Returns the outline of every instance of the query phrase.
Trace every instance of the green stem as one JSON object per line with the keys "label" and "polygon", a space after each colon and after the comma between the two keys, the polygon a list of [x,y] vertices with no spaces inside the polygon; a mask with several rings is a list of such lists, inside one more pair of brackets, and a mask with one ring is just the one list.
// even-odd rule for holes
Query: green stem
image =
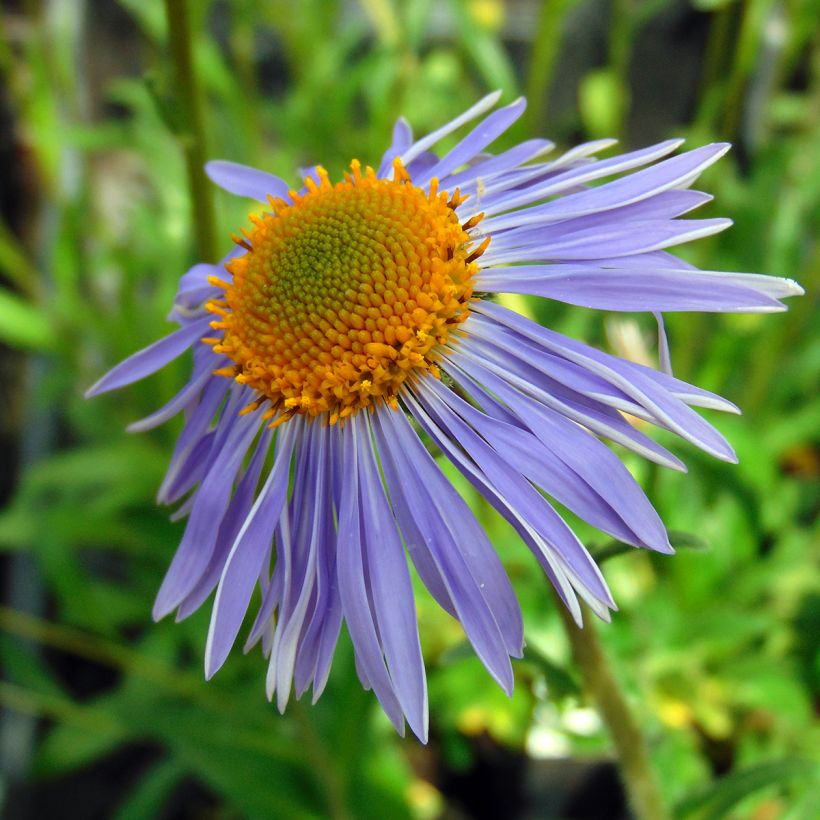
{"label": "green stem", "polygon": [[651,768],[645,740],[618,684],[601,646],[592,614],[584,607],[584,628],[578,628],[564,604],[559,599],[558,609],[570,642],[573,658],[581,673],[587,690],[597,704],[601,715],[610,733],[620,764],[621,773],[633,811],[638,820],[665,820],[668,816],[653,772]]}
{"label": "green stem", "polygon": [[732,26],[736,9],[730,3],[711,14],[705,53],[699,83],[698,106],[695,122],[702,127],[708,126],[710,130],[714,127],[716,117],[714,97],[717,89],[720,89],[724,82],[724,76],[727,70],[726,61],[731,48]]}
{"label": "green stem", "polygon": [[532,51],[529,62],[526,86],[526,94],[528,102],[528,129],[531,134],[538,134],[545,125],[550,87],[554,68],[561,42],[560,31],[567,5],[566,0],[543,0],[539,16],[537,32],[532,45]]}
{"label": "green stem", "polygon": [[188,182],[192,203],[192,214],[199,255],[203,261],[216,262],[218,258],[215,210],[211,185],[203,172],[207,156],[205,134],[203,96],[193,64],[192,39],[188,0],[164,0],[168,27],[168,47],[175,74],[176,98],[180,109],[182,125],[180,136],[186,163]]}
{"label": "green stem", "polygon": [[633,40],[632,4],[628,0],[613,0],[609,33],[609,62],[616,82],[617,122],[613,136],[622,141],[626,135],[628,114],[631,105],[628,74],[631,56],[631,47]]}
{"label": "green stem", "polygon": [[305,746],[305,750],[320,777],[325,788],[328,807],[328,815],[331,820],[351,820],[351,816],[347,809],[344,782],[340,776],[334,760],[326,748],[306,714],[301,702],[297,701],[290,707],[299,726]]}
{"label": "green stem", "polygon": [[742,15],[734,53],[726,88],[726,95],[723,102],[723,112],[721,134],[729,139],[735,139],[740,135],[748,81],[753,72],[758,55],[766,19],[772,4],[772,0],[749,0],[741,6]]}

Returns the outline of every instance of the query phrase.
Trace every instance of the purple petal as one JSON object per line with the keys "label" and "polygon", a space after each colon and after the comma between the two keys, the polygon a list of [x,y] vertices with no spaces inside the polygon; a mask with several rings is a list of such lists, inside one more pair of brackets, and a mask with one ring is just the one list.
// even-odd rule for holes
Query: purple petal
{"label": "purple petal", "polygon": [[[298,174],[300,178],[304,180],[308,178],[318,185],[321,185],[321,177],[319,173],[320,166],[313,165],[315,166],[299,167],[298,170]],[[306,186],[305,188],[302,190],[306,190]]]}
{"label": "purple petal", "polygon": [[[448,437],[459,441],[461,447],[468,446],[472,454],[478,451],[482,457],[477,485],[495,508],[508,519],[537,557],[577,621],[581,621],[581,613],[575,598],[575,592],[585,599],[599,616],[608,620],[607,607],[615,607],[597,568],[566,526],[544,500],[522,479],[516,480],[514,471],[504,465],[493,451],[483,446],[481,440],[444,404],[437,400],[430,403],[426,390],[419,395],[429,417],[433,417]],[[457,457],[453,461],[474,484],[476,476],[463,459]],[[588,578],[597,578],[591,587],[578,573],[583,563],[588,564],[584,573]],[[575,551],[566,538],[567,533],[580,549],[573,557],[569,554]],[[446,443],[431,432],[439,446],[446,447]],[[604,591],[602,596],[592,587],[598,587]],[[490,470],[490,474],[483,472],[484,466]],[[512,488],[515,500],[509,494]],[[448,455],[453,458],[452,451],[448,450]],[[556,535],[559,542],[551,540]]]}
{"label": "purple petal", "polygon": [[600,497],[629,528],[640,544],[665,552],[671,551],[665,529],[658,515],[631,474],[609,449],[586,431],[556,412],[519,392],[507,382],[468,357],[460,356],[456,350],[449,358],[497,395],[552,453],[565,464],[570,471],[584,482],[588,490]]}
{"label": "purple petal", "polygon": [[[543,568],[576,621],[581,624],[581,611],[574,591],[564,571],[545,557],[539,538],[523,519],[519,513],[512,508],[508,500],[504,498],[471,459],[467,457],[461,447],[456,445],[453,437],[433,407],[420,401],[413,390],[405,390],[402,398],[415,419],[441,450],[484,497],[495,510],[507,520],[527,545],[537,556]],[[511,668],[500,676],[494,673],[495,666],[490,666],[487,658],[479,652],[480,656],[488,669],[507,693],[511,694],[513,681]],[[470,639],[478,653],[478,645],[474,637]],[[487,646],[493,647],[494,643],[491,639]],[[508,665],[509,661],[505,659],[504,664]]]}
{"label": "purple petal", "polygon": [[407,550],[422,581],[439,605],[453,617],[458,619],[457,611],[451,599],[446,583],[428,546],[430,535],[430,521],[424,516],[419,516],[413,511],[415,506],[408,498],[404,472],[391,451],[396,445],[397,431],[392,430],[392,415],[376,413],[375,433],[378,451],[391,501]]}
{"label": "purple petal", "polygon": [[424,401],[433,401],[437,410],[446,421],[451,433],[498,491],[521,516],[550,546],[561,560],[563,569],[572,571],[593,595],[610,605],[614,603],[599,570],[584,547],[564,521],[523,476],[515,464],[507,460],[508,453],[501,454],[478,436],[466,419],[474,409],[466,402],[431,376],[424,380]]}
{"label": "purple petal", "polygon": [[547,208],[552,202],[544,206],[536,206],[482,222],[480,226],[481,231],[492,234],[494,248],[520,247],[581,229],[607,227],[613,223],[650,219],[654,220],[673,219],[689,212],[712,199],[709,195],[690,190],[672,190],[619,208],[572,217],[554,216]]}
{"label": "purple petal", "polygon": [[243,620],[254,588],[267,553],[271,547],[274,529],[286,499],[293,442],[286,428],[280,435],[274,462],[267,479],[234,542],[222,572],[213,607],[205,654],[205,674],[208,679],[221,667],[230,651]]}
{"label": "purple petal", "polygon": [[[242,650],[246,653],[257,644],[263,635],[270,634],[272,630],[273,613],[278,606],[282,596],[282,584],[281,561],[277,561],[275,568],[269,580],[265,578],[264,574],[260,574],[260,589],[262,596],[262,601],[246,641]],[[278,526],[274,538],[275,544],[282,544]]]}
{"label": "purple petal", "polygon": [[378,176],[382,178],[386,177],[391,170],[394,158],[401,154],[411,146],[413,139],[413,132],[411,126],[404,117],[399,117],[394,126],[392,136],[391,145],[384,153],[381,160],[378,171]]}
{"label": "purple petal", "polygon": [[326,432],[320,423],[311,423],[303,416],[289,422],[299,443],[299,451],[294,468],[293,493],[279,520],[279,537],[277,541],[277,566],[282,565],[282,590],[275,628],[273,632],[266,686],[269,699],[276,693],[278,709],[284,712],[290,693],[300,639],[314,603],[318,554],[317,537],[319,530],[319,517],[314,514],[320,497],[325,497],[327,480],[326,459]]}
{"label": "purple petal", "polygon": [[212,275],[221,278],[225,278],[225,265],[233,259],[243,255],[247,252],[243,246],[235,246],[216,264],[199,263],[191,267],[180,279],[175,300],[175,307],[189,310],[199,306],[208,299],[218,295],[220,291],[218,287],[211,285],[209,279]]}
{"label": "purple petal", "polygon": [[471,408],[463,408],[462,417],[498,452],[526,478],[568,509],[592,525],[616,538],[637,546],[643,545],[640,537],[627,526],[622,518],[608,502],[606,495],[597,492],[574,470],[554,454],[550,448],[530,431],[496,417],[496,412],[484,405],[494,403],[491,397],[473,381],[458,371],[455,355],[447,360],[449,374],[454,376],[461,385],[481,405],[484,413]]}
{"label": "purple petal", "polygon": [[342,617],[342,609],[338,586],[335,581],[336,573],[336,560],[334,556],[331,568],[332,585],[330,589],[330,597],[320,637],[313,680],[312,703],[316,703],[323,691],[328,679],[331,664],[340,632]]}
{"label": "purple petal", "polygon": [[208,316],[176,331],[131,356],[116,366],[85,392],[86,398],[125,386],[140,380],[157,371],[179,356],[206,333],[211,320]]}
{"label": "purple petal", "polygon": [[197,405],[193,410],[189,408],[183,429],[177,439],[168,469],[157,493],[157,504],[171,504],[184,490],[179,490],[181,482],[188,482],[186,486],[190,488],[194,484],[189,479],[189,474],[196,464],[208,454],[209,450],[203,450],[203,443],[206,438],[213,442],[215,434],[208,431],[211,422],[231,384],[227,379],[215,377],[208,381]]}
{"label": "purple petal", "polygon": [[604,256],[615,258],[654,251],[680,244],[723,231],[731,225],[731,220],[725,219],[690,220],[646,220],[622,223],[614,221],[601,226],[574,231],[563,227],[562,223],[542,232],[542,238],[528,246],[494,251],[491,246],[481,261],[488,266],[529,261],[557,261],[592,260]]}
{"label": "purple petal", "polygon": [[654,316],[656,320],[658,332],[658,350],[659,366],[661,371],[672,377],[673,372],[668,338],[663,317],[661,312],[654,312]]}
{"label": "purple petal", "polygon": [[143,432],[154,428],[164,423],[190,405],[203,390],[207,382],[214,377],[211,372],[214,367],[206,367],[170,400],[164,405],[153,413],[146,417],[129,425],[126,430],[131,433]]}
{"label": "purple petal", "polygon": [[359,476],[357,439],[352,428],[356,421],[355,415],[344,427],[344,461],[348,470],[348,480],[343,484],[338,529],[337,571],[343,611],[358,661],[367,680],[399,734],[403,735],[404,725],[401,709],[385,666],[365,586],[365,572],[363,560],[359,496]]}
{"label": "purple petal", "polygon": [[232,497],[218,532],[215,549],[205,571],[200,580],[194,588],[179,605],[175,618],[177,622],[184,620],[201,606],[217,586],[232,546],[251,509],[270,443],[271,433],[270,429],[264,429],[255,446],[255,451],[248,468],[242,476]]}
{"label": "purple petal", "polygon": [[[338,556],[335,528],[331,525],[333,531],[333,543],[328,550],[328,571],[329,583],[327,608],[320,637],[314,674],[312,701],[315,703],[325,687],[340,629],[343,614],[338,581]],[[338,512],[341,508],[341,491],[347,480],[348,468],[344,461],[344,441],[340,431],[334,435],[330,435],[328,440],[332,486],[328,504]]]}
{"label": "purple petal", "polygon": [[423,186],[434,177],[442,178],[454,171],[472,159],[504,132],[522,115],[526,107],[526,101],[522,96],[511,104],[491,113],[436,164],[424,174],[414,180],[414,184]]}
{"label": "purple petal", "polygon": [[639,403],[651,416],[655,423],[666,427],[705,451],[720,459],[732,462],[737,461],[733,450],[722,435],[681,401],[669,393],[639,370],[632,371],[629,378],[603,363],[574,342],[512,312],[485,301],[476,306],[479,311],[494,318],[542,347],[579,364],[610,382]]}
{"label": "purple petal", "polygon": [[224,268],[224,262],[227,262],[236,253],[232,253],[225,257],[221,263],[216,265],[205,263],[200,263],[196,264],[187,270],[180,278],[178,289],[178,296],[192,290],[197,290],[209,286],[209,278],[213,276],[217,276],[221,275]]}
{"label": "purple petal", "polygon": [[341,623],[341,607],[336,580],[336,536],[333,512],[333,484],[339,477],[335,468],[340,441],[340,430],[326,430],[324,459],[318,468],[326,473],[327,482],[321,494],[317,491],[315,498],[315,509],[307,514],[314,518],[311,538],[317,549],[317,570],[310,618],[301,638],[294,671],[294,683],[298,699],[314,681],[313,701],[317,699],[325,685]]}
{"label": "purple petal", "polygon": [[228,503],[235,475],[260,423],[260,413],[254,413],[225,421],[230,427],[230,433],[226,436],[225,444],[212,459],[205,476],[197,491],[193,508],[181,542],[158,593],[153,612],[154,620],[159,620],[177,607],[196,585],[206,568],[214,547],[218,529]]}
{"label": "purple petal", "polygon": [[[566,349],[598,362],[606,369],[601,372],[614,371],[627,380],[631,379],[632,374],[638,372],[645,378],[651,379],[660,387],[691,405],[735,413],[740,412],[736,406],[718,395],[689,384],[665,373],[656,371],[648,367],[622,359],[560,334],[555,334],[551,337],[555,339]],[[512,321],[511,327],[516,327],[518,322],[527,322],[527,320],[511,312],[489,306],[485,312],[491,315],[503,324],[505,319]],[[487,303],[482,303],[478,307],[481,311]]]}
{"label": "purple petal", "polygon": [[473,188],[477,179],[489,181],[498,174],[519,168],[525,163],[552,150],[555,144],[550,141],[541,139],[532,139],[519,144],[508,150],[477,162],[464,170],[441,178],[442,186],[449,190],[467,185]]}
{"label": "purple petal", "polygon": [[546,379],[534,368],[516,363],[511,370],[511,360],[504,364],[504,357],[488,357],[473,338],[460,341],[459,352],[471,358],[474,363],[482,364],[523,393],[532,397],[545,406],[601,436],[612,440],[654,462],[670,468],[686,472],[686,467],[676,456],[630,424],[619,411],[599,401],[565,390],[561,390],[561,386]]}
{"label": "purple petal", "polygon": [[615,144],[615,140],[599,140],[577,146],[551,162],[523,169],[517,174],[513,185],[506,183],[489,185],[485,211],[491,219],[511,208],[518,208],[560,194],[564,196],[584,190],[591,181],[646,165],[672,152],[681,144],[682,140],[669,140],[659,144],[606,159],[590,159],[590,156]]}
{"label": "purple petal", "polygon": [[206,162],[205,169],[206,173],[213,182],[230,193],[240,196],[255,199],[261,202],[265,202],[268,196],[285,199],[288,195],[290,188],[281,178],[269,173],[237,163],[221,160]]}
{"label": "purple petal", "polygon": [[[707,167],[729,151],[729,144],[712,144],[688,152],[595,188],[567,194],[553,204],[554,211],[566,218],[623,206],[670,189],[687,187]],[[545,183],[502,198],[486,210],[489,216],[562,193],[566,194],[569,187],[583,186],[596,179],[629,170],[651,162],[669,153],[680,145],[681,141],[671,140],[661,144],[571,170]]]}
{"label": "purple petal", "polygon": [[789,280],[713,271],[631,269],[628,258],[621,260],[622,268],[588,266],[542,265],[492,269],[476,278],[476,287],[490,292],[523,293],[544,297],[588,308],[617,311],[671,312],[675,311],[748,312],[771,312],[785,310],[785,305],[764,291],[790,289],[785,295],[796,295],[803,290],[791,290],[787,284]]}
{"label": "purple petal", "polygon": [[[477,652],[500,682],[509,679],[508,655],[520,657],[523,645],[523,628],[520,610],[506,573],[487,536],[466,504],[438,467],[402,413],[385,411],[376,415],[376,435],[383,467],[394,506],[397,498],[402,500],[400,522],[403,533],[411,521],[419,532],[418,537],[442,584],[471,642],[475,641]],[[493,629],[478,610],[488,609],[497,628]],[[415,553],[408,542],[408,548],[415,559]]]}
{"label": "purple petal", "polygon": [[[393,516],[384,493],[371,441],[367,415],[350,421],[358,438],[360,492],[363,540],[375,617],[394,691],[412,729],[422,742],[426,742],[428,729],[426,680],[419,639],[413,591],[405,556]],[[382,412],[394,412],[388,408]]]}
{"label": "purple petal", "polygon": [[402,163],[407,167],[411,161],[421,154],[434,146],[446,136],[468,122],[494,107],[501,95],[501,91],[494,91],[483,98],[465,112],[430,134],[419,140],[401,154]]}

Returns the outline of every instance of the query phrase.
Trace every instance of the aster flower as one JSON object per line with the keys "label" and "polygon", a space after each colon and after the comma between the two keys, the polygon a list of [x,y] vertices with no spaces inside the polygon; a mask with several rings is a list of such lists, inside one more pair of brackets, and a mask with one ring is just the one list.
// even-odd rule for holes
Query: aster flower
{"label": "aster flower", "polygon": [[[709,145],[672,157],[680,139],[601,160],[595,156],[613,142],[596,140],[547,160],[552,144],[535,138],[494,156],[484,150],[523,113],[523,99],[491,112],[500,96],[495,92],[433,133],[415,141],[408,123],[398,120],[391,145],[375,170],[354,161],[344,179],[333,184],[321,166],[308,171],[299,192],[274,175],[224,161],[206,166],[212,180],[231,193],[268,203],[220,265],[198,264],[182,276],[171,316],[180,329],[121,363],[90,389],[89,396],[121,387],[150,375],[192,347],[194,364],[188,384],[162,408],[128,429],[142,432],[183,412],[185,421],[157,499],[188,519],[183,538],[155,600],[154,617],[191,615],[216,590],[204,660],[208,678],[225,662],[258,586],[261,601],[244,648],[260,643],[268,660],[267,691],[281,709],[312,686],[314,702],[325,686],[342,622],[347,623],[362,684],[373,690],[396,729],[427,737],[427,693],[408,558],[434,599],[458,621],[490,674],[508,694],[514,685],[510,658],[523,654],[523,623],[513,589],[487,537],[420,437],[423,432],[521,536],[580,625],[579,598],[604,620],[616,605],[594,560],[548,499],[552,498],[606,534],[637,547],[672,553],[663,523],[630,473],[603,441],[614,442],[668,468],[686,469],[676,456],[627,421],[624,413],[670,431],[720,460],[736,461],[730,445],[693,407],[736,412],[727,400],[659,371],[609,355],[530,321],[492,300],[494,293],[524,293],[606,311],[666,311],[766,312],[783,309],[780,298],[802,293],[794,282],[765,276],[697,270],[666,251],[674,245],[724,230],[729,220],[679,218],[711,198],[689,187],[729,146]],[[433,151],[450,134],[480,117],[479,123],[442,157]]]}

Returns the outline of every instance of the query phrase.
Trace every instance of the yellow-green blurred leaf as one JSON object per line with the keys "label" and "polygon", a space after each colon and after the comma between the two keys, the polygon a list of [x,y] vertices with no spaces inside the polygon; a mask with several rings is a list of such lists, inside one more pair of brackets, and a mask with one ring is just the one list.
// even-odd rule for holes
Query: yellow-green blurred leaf
{"label": "yellow-green blurred leaf", "polygon": [[12,346],[27,349],[46,349],[54,343],[54,335],[53,328],[43,311],[24,299],[6,290],[0,290],[0,341]]}

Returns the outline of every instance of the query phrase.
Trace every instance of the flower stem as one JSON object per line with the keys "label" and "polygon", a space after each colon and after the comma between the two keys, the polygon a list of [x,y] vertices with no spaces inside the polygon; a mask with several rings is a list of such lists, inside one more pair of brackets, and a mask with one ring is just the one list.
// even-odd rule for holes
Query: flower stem
{"label": "flower stem", "polygon": [[189,188],[192,204],[192,215],[200,260],[215,263],[219,257],[216,244],[216,219],[211,187],[203,171],[207,155],[204,124],[203,96],[193,64],[192,39],[188,0],[165,0],[165,8],[168,27],[168,46],[175,77],[176,98],[180,111],[181,126],[179,136],[185,158]]}
{"label": "flower stem", "polygon": [[586,689],[598,705],[600,713],[610,733],[620,764],[621,773],[632,809],[638,820],[664,820],[668,817],[655,776],[651,768],[645,740],[608,663],[599,640],[593,614],[584,608],[584,628],[577,626],[563,603],[559,599],[558,609],[570,642],[573,658],[581,673]]}

